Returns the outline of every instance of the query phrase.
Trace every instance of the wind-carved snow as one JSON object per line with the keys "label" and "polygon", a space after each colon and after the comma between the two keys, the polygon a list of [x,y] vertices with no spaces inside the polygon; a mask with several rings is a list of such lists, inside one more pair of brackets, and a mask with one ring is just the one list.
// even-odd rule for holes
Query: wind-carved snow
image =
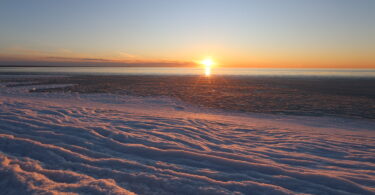
{"label": "wind-carved snow", "polygon": [[[116,96],[110,102],[107,96],[54,94],[29,94],[11,89],[2,88],[0,92],[0,188],[2,194],[35,194],[52,193],[105,194],[288,194],[375,194],[375,136],[371,124],[353,132],[353,127],[341,128],[331,124],[327,127],[323,122],[319,127],[311,126],[303,121],[289,120],[283,123],[280,118],[276,119],[238,115],[201,112],[177,109],[170,109],[159,102],[140,98],[118,100]],[[169,103],[166,99],[161,103]]]}

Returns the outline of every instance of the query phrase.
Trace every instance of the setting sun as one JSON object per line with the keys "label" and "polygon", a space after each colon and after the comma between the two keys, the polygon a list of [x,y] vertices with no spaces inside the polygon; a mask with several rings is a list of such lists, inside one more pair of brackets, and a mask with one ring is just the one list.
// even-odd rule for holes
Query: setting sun
{"label": "setting sun", "polygon": [[211,66],[215,64],[211,58],[207,58],[201,61],[202,66],[203,64],[206,68],[208,67],[211,68],[209,67],[213,67]]}
{"label": "setting sun", "polygon": [[204,67],[205,69],[205,74],[206,76],[210,76],[211,75],[211,71],[212,67],[215,63],[214,62],[211,58],[207,58],[203,60],[200,62]]}

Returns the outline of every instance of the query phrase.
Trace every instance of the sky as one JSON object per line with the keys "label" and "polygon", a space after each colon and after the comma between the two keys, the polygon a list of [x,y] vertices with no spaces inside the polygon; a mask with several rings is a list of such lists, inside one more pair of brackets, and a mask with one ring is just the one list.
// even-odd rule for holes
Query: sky
{"label": "sky", "polygon": [[195,66],[198,61],[210,56],[219,67],[291,68],[375,68],[375,0],[369,0],[183,0],[23,0],[0,0],[0,65],[68,65],[77,66],[84,65],[107,66],[127,65],[132,66]]}

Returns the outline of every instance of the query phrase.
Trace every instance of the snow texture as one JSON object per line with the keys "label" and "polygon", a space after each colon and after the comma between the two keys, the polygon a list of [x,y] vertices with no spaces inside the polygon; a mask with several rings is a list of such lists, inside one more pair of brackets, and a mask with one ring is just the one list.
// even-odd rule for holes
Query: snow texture
{"label": "snow texture", "polygon": [[204,111],[167,98],[141,98],[103,94],[92,95],[74,94],[52,94],[28,93],[29,89],[39,86],[7,88],[3,83],[0,89],[0,184],[1,194],[60,194],[64,193],[77,194],[375,194],[375,134],[373,121],[311,117],[281,117],[225,113]]}

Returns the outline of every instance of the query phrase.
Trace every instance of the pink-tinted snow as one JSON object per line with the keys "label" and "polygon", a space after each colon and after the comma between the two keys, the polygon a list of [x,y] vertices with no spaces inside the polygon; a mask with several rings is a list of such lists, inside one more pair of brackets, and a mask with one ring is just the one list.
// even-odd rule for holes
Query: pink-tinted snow
{"label": "pink-tinted snow", "polygon": [[25,88],[7,88],[3,86],[0,90],[0,189],[2,194],[59,194],[63,193],[92,194],[291,194],[375,194],[375,134],[373,121],[310,117],[271,117],[203,111],[166,98],[138,98],[105,94],[93,95],[67,94],[29,94]]}

